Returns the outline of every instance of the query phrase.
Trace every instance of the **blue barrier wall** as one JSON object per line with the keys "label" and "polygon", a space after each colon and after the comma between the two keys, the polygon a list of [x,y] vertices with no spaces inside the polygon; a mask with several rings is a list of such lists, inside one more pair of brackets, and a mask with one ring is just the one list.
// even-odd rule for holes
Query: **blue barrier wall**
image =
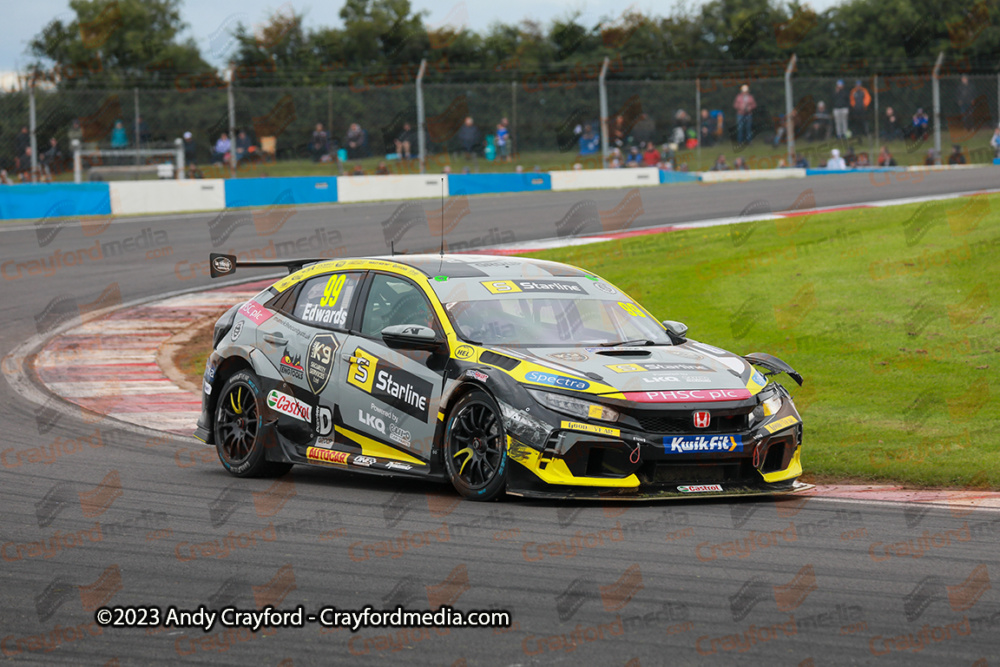
{"label": "blue barrier wall", "polygon": [[661,169],[659,172],[659,183],[664,184],[682,183],[691,182],[696,182],[700,180],[699,176],[695,173],[671,171]]}
{"label": "blue barrier wall", "polygon": [[449,196],[535,191],[546,191],[551,190],[551,177],[548,173],[531,172],[528,173],[470,174],[454,174],[448,176],[448,188]]}
{"label": "blue barrier wall", "polygon": [[225,204],[226,208],[251,206],[256,207],[278,205],[332,203],[337,201],[337,177],[294,177],[270,178],[228,179],[225,183]]}
{"label": "blue barrier wall", "polygon": [[0,186],[0,219],[36,219],[68,216],[111,215],[110,190],[107,183],[57,183],[55,184],[23,184],[8,186]]}

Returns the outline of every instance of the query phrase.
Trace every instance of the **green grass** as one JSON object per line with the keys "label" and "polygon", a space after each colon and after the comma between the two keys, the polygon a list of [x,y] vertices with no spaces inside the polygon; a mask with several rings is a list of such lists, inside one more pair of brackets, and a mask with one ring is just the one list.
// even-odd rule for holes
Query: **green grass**
{"label": "green grass", "polygon": [[999,196],[980,196],[944,202],[823,214],[642,237],[540,253],[535,256],[575,264],[598,273],[620,286],[658,317],[687,322],[692,338],[740,353],[771,352],[789,363],[806,378],[801,389],[784,377],[806,422],[803,461],[808,479],[827,482],[839,480],[893,482],[916,486],[1000,487],[1000,375],[1000,307],[1000,251]]}

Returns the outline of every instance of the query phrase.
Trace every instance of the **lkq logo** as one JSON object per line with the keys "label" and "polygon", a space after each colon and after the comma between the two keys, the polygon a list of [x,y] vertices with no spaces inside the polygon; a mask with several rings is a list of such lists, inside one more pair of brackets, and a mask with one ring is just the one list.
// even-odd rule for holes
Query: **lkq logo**
{"label": "lkq logo", "polygon": [[711,420],[711,416],[709,411],[702,411],[701,410],[693,412],[693,420],[695,428],[708,428]]}
{"label": "lkq logo", "polygon": [[358,413],[358,419],[361,424],[366,427],[374,430],[384,435],[386,434],[386,429],[384,421],[381,419],[365,412],[359,408]]}

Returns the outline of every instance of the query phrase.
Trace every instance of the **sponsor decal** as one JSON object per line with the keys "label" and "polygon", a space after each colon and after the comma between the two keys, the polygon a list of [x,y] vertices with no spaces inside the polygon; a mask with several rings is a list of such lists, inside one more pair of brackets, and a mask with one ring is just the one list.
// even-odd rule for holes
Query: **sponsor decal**
{"label": "sponsor decal", "polygon": [[333,438],[325,437],[319,437],[314,446],[319,447],[325,449],[331,449],[334,447],[335,443]]}
{"label": "sponsor decal", "polygon": [[224,274],[230,273],[233,269],[233,262],[227,257],[221,256],[219,257],[215,257],[212,261],[214,267],[217,272]]}
{"label": "sponsor decal", "polygon": [[324,333],[315,335],[310,342],[305,367],[306,378],[311,391],[316,394],[320,394],[326,386],[330,378],[338,345],[335,337],[331,334]]}
{"label": "sponsor decal", "polygon": [[320,436],[329,436],[333,431],[333,418],[331,409],[324,406],[318,406],[316,410],[316,417],[314,429]]}
{"label": "sponsor decal", "polygon": [[400,462],[394,461],[390,461],[385,464],[385,469],[393,469],[407,471],[412,469],[414,467],[412,465]]}
{"label": "sponsor decal", "polygon": [[742,435],[719,435],[717,436],[666,436],[663,439],[665,454],[685,454],[715,452],[743,452]]}
{"label": "sponsor decal", "polygon": [[324,308],[315,304],[309,303],[303,308],[302,319],[309,322],[317,323],[330,324],[336,326],[343,326],[346,322],[347,309],[342,308],[338,309]]}
{"label": "sponsor decal", "polygon": [[465,374],[466,376],[475,379],[480,382],[485,382],[490,378],[487,374],[480,371],[474,370],[468,370]]}
{"label": "sponsor decal", "polygon": [[268,395],[267,400],[268,406],[273,410],[308,423],[312,421],[312,408],[307,404],[293,397],[275,390],[271,390]]}
{"label": "sponsor decal", "polygon": [[706,411],[695,411],[693,414],[693,423],[696,428],[706,428],[710,425],[711,417],[710,412]]}
{"label": "sponsor decal", "polygon": [[369,429],[374,430],[384,435],[386,434],[386,427],[384,421],[381,419],[365,412],[361,408],[358,411],[358,418],[361,425]]}
{"label": "sponsor decal", "polygon": [[231,337],[231,341],[236,341],[240,336],[243,330],[244,320],[238,320],[235,324],[232,330]]}
{"label": "sponsor decal", "polygon": [[369,467],[376,463],[377,463],[377,459],[371,457],[355,455],[351,461],[352,464],[364,467]]}
{"label": "sponsor decal", "polygon": [[636,363],[614,364],[606,365],[605,367],[617,373],[621,373],[651,371],[685,371],[708,372],[715,372],[711,367],[696,363],[673,363],[652,362],[648,363]]}
{"label": "sponsor decal", "polygon": [[307,449],[307,458],[310,460],[325,463],[346,465],[350,456],[350,453],[334,451],[315,447],[311,447]]}
{"label": "sponsor decal", "polygon": [[720,492],[724,490],[720,484],[705,484],[703,485],[691,485],[679,486],[677,487],[678,491],[686,493]]}
{"label": "sponsor decal", "polygon": [[591,386],[589,382],[575,378],[568,377],[555,374],[537,371],[530,371],[525,376],[525,381],[540,384],[582,391],[587,389]]}
{"label": "sponsor decal", "polygon": [[495,294],[530,292],[546,292],[567,293],[586,294],[585,290],[578,284],[568,281],[544,281],[516,280],[503,280],[499,281],[485,281],[481,283],[490,293]]}
{"label": "sponsor decal", "polygon": [[238,312],[243,315],[248,319],[259,325],[271,318],[274,314],[267,310],[254,300],[250,300],[241,306]]}
{"label": "sponsor decal", "polygon": [[754,370],[752,377],[752,381],[758,385],[763,386],[767,384],[767,380],[763,374],[756,370]]}
{"label": "sponsor decal", "polygon": [[722,389],[718,390],[703,390],[643,392],[626,392],[625,395],[628,400],[644,403],[676,403],[733,401],[750,399],[752,395],[748,389]]}
{"label": "sponsor decal", "polygon": [[598,282],[594,284],[595,288],[606,293],[611,294],[615,294],[618,292],[614,288],[607,284],[602,282]]}
{"label": "sponsor decal", "polygon": [[455,358],[462,360],[468,360],[472,359],[475,355],[475,349],[470,346],[466,345],[459,345],[455,350]]}
{"label": "sponsor decal", "polygon": [[212,391],[212,387],[210,383],[204,380],[203,385],[203,389],[205,394],[210,395]]}
{"label": "sponsor decal", "polygon": [[561,428],[588,432],[603,435],[617,437],[620,435],[620,430],[612,428],[588,424],[569,421],[561,421]]}
{"label": "sponsor decal", "polygon": [[280,359],[280,373],[299,380],[303,379],[303,368],[301,365],[301,355],[293,358],[287,353]]}
{"label": "sponsor decal", "polygon": [[428,420],[428,405],[433,388],[431,383],[397,367],[358,347],[352,356],[347,378],[348,383],[356,387],[387,404],[425,422]]}
{"label": "sponsor decal", "polygon": [[797,423],[799,420],[793,416],[789,416],[770,423],[763,428],[772,434]]}
{"label": "sponsor decal", "polygon": [[582,362],[588,360],[588,356],[582,353],[576,352],[563,352],[559,353],[553,353],[546,356],[563,361],[572,362]]}
{"label": "sponsor decal", "polygon": [[398,443],[405,445],[410,445],[410,438],[411,436],[410,431],[403,429],[394,424],[389,424],[389,439]]}
{"label": "sponsor decal", "polygon": [[652,377],[644,377],[640,378],[642,383],[647,384],[676,383],[711,383],[711,379],[707,376],[685,376],[681,377],[673,376],[656,376]]}

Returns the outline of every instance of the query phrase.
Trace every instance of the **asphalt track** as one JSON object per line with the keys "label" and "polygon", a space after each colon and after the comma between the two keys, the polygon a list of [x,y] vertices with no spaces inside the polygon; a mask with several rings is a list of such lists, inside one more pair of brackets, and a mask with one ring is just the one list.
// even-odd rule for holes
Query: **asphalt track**
{"label": "asphalt track", "polygon": [[[1000,655],[1000,592],[989,583],[997,577],[1000,513],[952,508],[823,500],[708,501],[620,506],[512,501],[489,505],[461,502],[446,488],[332,471],[294,469],[292,482],[232,479],[214,459],[214,451],[187,439],[138,434],[110,421],[27,401],[5,381],[0,393],[5,420],[0,442],[0,533],[3,579],[0,595],[0,656],[9,661],[48,664],[426,664],[430,665],[923,664],[968,665]],[[412,204],[380,203],[283,210],[119,220],[108,226],[8,224],[0,227],[0,261],[3,267],[0,343],[8,378],[11,350],[90,309],[209,284],[197,269],[211,250],[250,252],[324,232],[328,245],[348,254],[384,253],[387,229],[398,234],[397,249],[426,249],[439,242],[423,218],[436,216],[436,201]],[[803,201],[821,207],[998,187],[996,169],[922,174],[834,176],[764,183],[660,187],[641,191],[642,214],[629,222],[631,229],[790,208]],[[509,609],[516,624],[506,633],[489,629],[329,631],[317,625],[253,635],[245,631],[99,629],[92,623],[97,605],[214,606],[359,609],[365,606],[422,609],[445,602],[459,609]],[[467,214],[451,212],[448,246],[533,240],[571,233],[600,232],[604,213],[626,204],[622,190],[469,198]],[[49,275],[27,275],[32,262],[79,251],[75,265],[57,267]],[[111,255],[111,243],[131,237],[142,247]]]}

